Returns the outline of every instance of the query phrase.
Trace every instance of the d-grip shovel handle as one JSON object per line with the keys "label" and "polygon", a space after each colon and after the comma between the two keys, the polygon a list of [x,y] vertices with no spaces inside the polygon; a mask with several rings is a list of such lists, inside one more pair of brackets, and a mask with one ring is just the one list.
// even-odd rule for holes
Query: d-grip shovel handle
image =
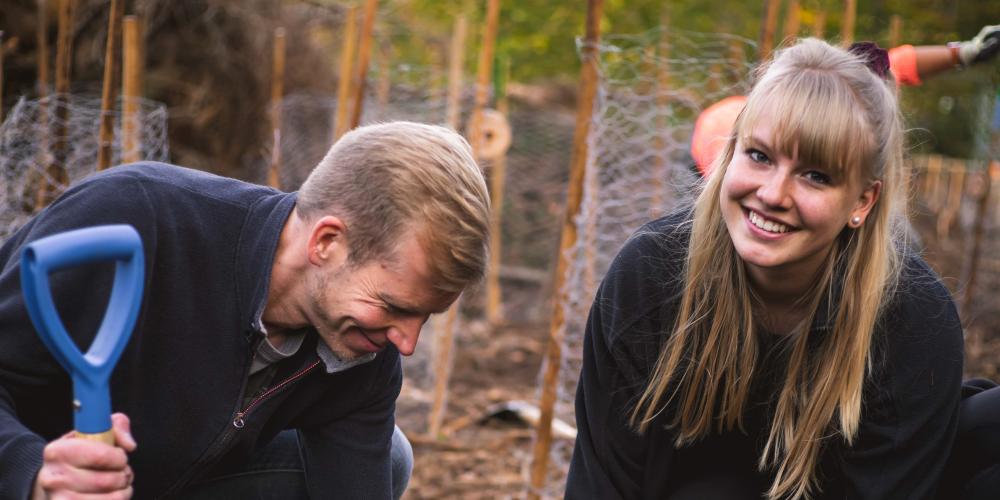
{"label": "d-grip shovel handle", "polygon": [[[26,307],[43,343],[72,377],[74,390],[74,426],[79,436],[114,444],[114,438],[111,432],[109,377],[129,338],[141,304],[144,274],[144,262],[141,239],[135,229],[127,225],[106,225],[74,230],[46,237],[26,245],[21,257],[21,281]],[[113,260],[116,264],[111,296],[100,327],[87,353],[82,354],[65,329],[53,301],[49,284],[49,272],[82,264]]]}

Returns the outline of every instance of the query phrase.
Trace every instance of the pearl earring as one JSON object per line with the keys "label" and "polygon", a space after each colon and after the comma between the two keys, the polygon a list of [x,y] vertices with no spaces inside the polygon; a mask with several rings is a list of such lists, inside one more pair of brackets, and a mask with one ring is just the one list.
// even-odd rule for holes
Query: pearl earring
{"label": "pearl earring", "polygon": [[862,220],[860,216],[856,216],[852,217],[851,222],[854,226],[860,226],[862,221]]}

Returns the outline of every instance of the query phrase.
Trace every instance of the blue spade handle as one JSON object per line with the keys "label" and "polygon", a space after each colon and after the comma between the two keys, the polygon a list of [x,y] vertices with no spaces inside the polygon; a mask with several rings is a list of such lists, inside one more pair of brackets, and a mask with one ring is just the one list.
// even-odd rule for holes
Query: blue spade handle
{"label": "blue spade handle", "polygon": [[[107,225],[74,230],[42,238],[27,245],[21,254],[21,282],[28,313],[44,344],[71,376],[73,382],[75,402],[74,426],[77,432],[85,435],[106,433],[102,440],[107,440],[111,431],[109,378],[131,334],[141,304],[144,275],[144,260],[141,240],[135,229],[127,225]],[[53,301],[49,284],[49,272],[86,263],[110,260],[116,261],[114,280],[110,299],[98,332],[86,354],[82,354],[65,329]]]}

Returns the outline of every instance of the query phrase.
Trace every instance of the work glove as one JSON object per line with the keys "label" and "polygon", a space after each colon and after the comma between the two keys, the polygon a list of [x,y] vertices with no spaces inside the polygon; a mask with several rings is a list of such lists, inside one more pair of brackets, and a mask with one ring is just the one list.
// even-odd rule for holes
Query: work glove
{"label": "work glove", "polygon": [[958,43],[958,56],[962,65],[966,66],[987,61],[996,56],[1000,50],[1000,25],[989,25],[983,27],[981,31],[972,39],[968,41]]}

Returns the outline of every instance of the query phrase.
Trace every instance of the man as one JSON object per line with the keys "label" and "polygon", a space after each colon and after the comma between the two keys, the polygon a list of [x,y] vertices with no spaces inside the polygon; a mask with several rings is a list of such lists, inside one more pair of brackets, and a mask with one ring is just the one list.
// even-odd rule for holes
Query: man
{"label": "man", "polygon": [[[17,232],[0,251],[0,499],[46,498],[69,492],[106,495],[94,498],[207,498],[242,497],[242,488],[272,487],[279,498],[387,498],[400,495],[411,464],[391,465],[390,455],[409,445],[394,428],[393,412],[402,379],[399,354],[412,354],[427,316],[446,310],[465,287],[481,277],[486,261],[489,204],[486,184],[465,140],[442,127],[398,122],[359,128],[339,140],[296,193],[288,193],[164,164],[144,163],[112,169],[78,183]],[[18,260],[25,243],[73,228],[116,223],[131,224],[142,237],[147,268],[140,319],[111,380],[115,447],[71,437],[70,380],[40,342],[29,321],[20,290]],[[110,264],[55,272],[50,280],[63,323],[83,348],[90,344],[106,303],[112,275]]]}

